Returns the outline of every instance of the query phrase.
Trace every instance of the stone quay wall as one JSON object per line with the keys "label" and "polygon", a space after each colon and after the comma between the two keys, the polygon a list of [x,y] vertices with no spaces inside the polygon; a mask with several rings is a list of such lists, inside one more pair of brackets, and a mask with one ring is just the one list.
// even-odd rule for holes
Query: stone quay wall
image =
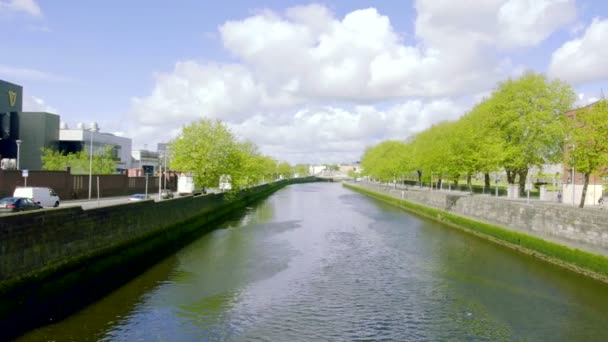
{"label": "stone quay wall", "polygon": [[513,200],[485,195],[472,195],[462,192],[432,191],[415,187],[399,188],[377,184],[360,182],[352,185],[407,201],[441,210],[478,221],[495,225],[533,236],[572,248],[578,249],[592,253],[608,256],[608,210],[596,208],[582,208],[574,207],[563,204],[543,202],[536,200],[531,200],[528,204],[525,199]]}

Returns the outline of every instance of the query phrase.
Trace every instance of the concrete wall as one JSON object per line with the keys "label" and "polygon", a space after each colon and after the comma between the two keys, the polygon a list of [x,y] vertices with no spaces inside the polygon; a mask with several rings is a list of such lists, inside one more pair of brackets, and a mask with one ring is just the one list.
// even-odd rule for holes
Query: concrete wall
{"label": "concrete wall", "polygon": [[81,258],[111,247],[139,238],[197,216],[213,212],[227,203],[248,197],[290,183],[285,181],[260,186],[248,191],[241,192],[237,197],[226,200],[224,194],[214,194],[184,197],[159,202],[147,201],[84,210],[80,207],[61,208],[4,216],[0,217],[0,283],[18,276],[22,276],[64,263],[68,260]]}
{"label": "concrete wall", "polygon": [[580,208],[563,205],[533,201],[527,204],[525,200],[511,200],[479,195],[473,196],[466,194],[414,189],[404,190],[366,183],[358,183],[354,185],[390,195],[398,198],[449,212],[479,221],[493,224],[538,237],[564,245],[598,254],[608,255],[608,211],[595,208]]}
{"label": "concrete wall", "polygon": [[[27,182],[28,186],[50,187],[57,192],[62,200],[77,199],[83,199],[88,197],[88,175],[73,175],[66,171],[46,171],[30,170]],[[93,175],[92,184],[92,197],[97,198],[97,177],[99,177],[100,188],[99,193],[100,197],[104,197],[123,196],[138,193],[144,193],[146,188],[146,181],[145,177],[129,177],[126,175]],[[24,181],[21,170],[0,170],[0,198],[6,197],[12,195],[16,186],[24,186]],[[148,177],[148,194],[158,193],[158,177]],[[172,190],[176,190],[177,182],[177,176],[170,173],[167,177],[166,187]]]}

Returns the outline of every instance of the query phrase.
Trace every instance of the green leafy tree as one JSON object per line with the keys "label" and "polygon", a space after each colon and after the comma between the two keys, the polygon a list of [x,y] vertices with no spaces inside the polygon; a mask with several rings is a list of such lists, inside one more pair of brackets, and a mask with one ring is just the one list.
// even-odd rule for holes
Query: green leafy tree
{"label": "green leafy tree", "polygon": [[243,161],[243,145],[239,145],[231,131],[220,120],[203,119],[183,128],[181,133],[177,138],[170,142],[171,168],[181,172],[192,173],[196,185],[203,188],[218,187],[221,175],[230,175],[234,190],[237,186],[245,183],[242,178],[245,174],[239,170]]}
{"label": "green leafy tree", "polygon": [[283,177],[284,178],[291,178],[293,174],[293,169],[291,165],[289,163],[285,162],[282,162],[277,165],[277,173]]}
{"label": "green leafy tree", "polygon": [[399,179],[401,175],[408,172],[409,162],[408,158],[407,145],[399,141],[385,141],[375,146],[367,148],[362,158],[361,163],[365,174],[373,178],[386,182]]}
{"label": "green leafy tree", "polygon": [[294,167],[294,169],[295,173],[299,175],[301,177],[308,176],[309,174],[309,165],[305,164],[296,164]]}
{"label": "green leafy tree", "polygon": [[[43,170],[54,170],[52,171],[66,170],[69,166],[72,174],[88,174],[91,162],[89,154],[83,151],[65,154],[59,151],[49,148],[43,149],[43,153],[41,159],[43,166]],[[103,153],[94,154],[92,161],[92,174],[111,174],[116,172],[117,160],[112,156],[111,147],[107,146],[106,147]]]}
{"label": "green leafy tree", "polygon": [[562,144],[565,136],[565,127],[563,117],[563,113],[572,107],[576,97],[570,86],[558,80],[549,81],[544,75],[530,72],[517,79],[513,79],[500,83],[497,90],[493,93],[491,103],[492,120],[490,126],[503,142],[503,159],[501,164],[506,170],[509,183],[515,183],[515,175],[519,176],[520,191],[523,192],[529,168],[534,165],[539,166],[545,163],[558,162],[563,156]]}
{"label": "green leafy tree", "polygon": [[568,121],[568,140],[569,148],[568,153],[570,166],[574,166],[577,171],[584,174],[584,183],[581,200],[579,205],[580,209],[584,207],[590,175],[599,171],[605,174],[608,163],[608,100],[602,99],[593,105],[577,112],[575,117]]}

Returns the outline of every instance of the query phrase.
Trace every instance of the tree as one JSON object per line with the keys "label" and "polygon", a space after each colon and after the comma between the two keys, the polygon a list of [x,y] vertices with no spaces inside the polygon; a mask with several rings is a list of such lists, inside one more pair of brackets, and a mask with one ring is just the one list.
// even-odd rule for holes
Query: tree
{"label": "tree", "polygon": [[548,81],[545,75],[529,72],[517,79],[513,79],[500,83],[497,90],[493,93],[491,103],[492,119],[490,123],[492,130],[499,135],[503,142],[503,159],[501,164],[506,170],[509,183],[514,184],[515,176],[519,176],[520,191],[523,192],[529,167],[534,165],[539,166],[545,163],[558,162],[562,157],[562,144],[565,132],[563,113],[570,109],[576,97],[570,86],[558,80]]}
{"label": "tree", "polygon": [[[41,158],[43,166],[42,165],[43,170],[51,170],[55,171],[64,170],[69,167],[70,167],[72,174],[89,174],[90,155],[84,151],[80,151],[75,153],[71,153],[65,154],[59,151],[48,148],[43,150],[43,153]],[[111,174],[116,172],[116,168],[117,160],[112,156],[111,147],[107,146],[106,147],[103,153],[93,155],[92,166],[92,174]]]}
{"label": "tree", "polygon": [[294,167],[294,169],[295,173],[299,175],[301,177],[309,175],[309,165],[305,164],[296,164]]}
{"label": "tree", "polygon": [[293,174],[293,170],[291,165],[289,163],[285,162],[282,162],[277,165],[277,173],[284,178],[291,178]]}
{"label": "tree", "polygon": [[376,179],[386,182],[395,180],[408,171],[408,158],[407,147],[405,143],[398,141],[385,141],[375,146],[367,148],[362,158],[361,163],[364,170],[364,174]]}
{"label": "tree", "polygon": [[568,153],[570,165],[575,167],[577,171],[584,174],[584,183],[581,200],[579,205],[580,209],[584,207],[590,175],[598,171],[606,171],[605,167],[608,166],[608,102],[605,98],[589,107],[578,111],[574,117],[568,121],[568,140],[569,148]]}
{"label": "tree", "polygon": [[181,133],[177,138],[170,142],[171,168],[181,172],[192,173],[196,185],[203,188],[218,187],[221,175],[230,175],[234,190],[238,189],[238,185],[245,183],[242,178],[246,175],[238,170],[242,165],[244,152],[242,151],[244,146],[238,144],[234,135],[220,120],[214,120],[203,119],[183,128]]}

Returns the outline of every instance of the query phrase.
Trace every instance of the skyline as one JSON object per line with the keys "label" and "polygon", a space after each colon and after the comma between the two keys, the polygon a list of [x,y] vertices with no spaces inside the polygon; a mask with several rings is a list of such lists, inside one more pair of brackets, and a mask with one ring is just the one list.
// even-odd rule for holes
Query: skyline
{"label": "skyline", "polygon": [[478,3],[454,4],[439,0],[430,0],[396,4],[389,1],[355,1],[319,4],[271,1],[245,1],[229,7],[190,1],[174,4],[145,1],[65,4],[50,1],[0,0],[0,18],[9,32],[4,38],[11,51],[0,59],[0,78],[24,86],[24,110],[43,110],[58,114],[73,128],[77,122],[98,121],[103,131],[132,137],[134,149],[172,139],[183,125],[204,117],[224,120],[238,136],[255,142],[264,153],[295,164],[359,160],[364,148],[386,139],[403,139],[445,119],[456,119],[495,87],[497,83],[531,69],[572,83],[582,106],[599,97],[608,82],[608,66],[602,63],[608,56],[608,48],[600,43],[608,36],[608,5],[600,1],[553,1],[495,0]]}

